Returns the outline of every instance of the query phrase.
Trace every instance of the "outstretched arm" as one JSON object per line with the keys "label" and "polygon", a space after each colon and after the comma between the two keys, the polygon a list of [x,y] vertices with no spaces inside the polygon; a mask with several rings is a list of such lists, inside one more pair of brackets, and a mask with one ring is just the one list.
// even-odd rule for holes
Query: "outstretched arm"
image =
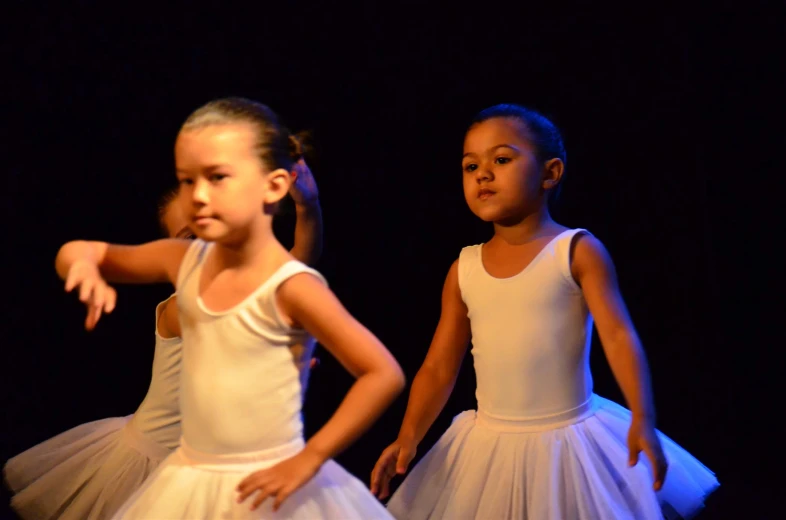
{"label": "outstretched arm", "polygon": [[79,263],[84,263],[98,268],[103,278],[110,282],[125,283],[149,283],[168,282],[175,283],[180,263],[191,242],[187,240],[177,239],[162,239],[156,241],[134,246],[110,244],[105,242],[89,241],[71,241],[62,246],[57,254],[55,265],[58,275],[65,280],[74,266]]}
{"label": "outstretched arm", "polygon": [[397,440],[383,452],[372,473],[371,491],[383,499],[389,494],[388,487],[392,475],[405,473],[410,462],[414,458],[417,446],[444,407],[452,391],[470,339],[470,326],[466,306],[462,300],[458,283],[458,259],[450,268],[443,288],[441,317],[426,357],[413,382],[405,415]]}
{"label": "outstretched arm", "polygon": [[574,278],[581,287],[589,309],[594,318],[603,348],[613,373],[624,395],[633,417],[629,438],[630,460],[631,466],[637,462],[639,452],[643,449],[651,461],[655,475],[655,490],[660,489],[666,474],[666,461],[654,429],[655,414],[649,370],[644,351],[619,289],[615,268],[608,252],[600,241],[589,235],[582,235],[575,238],[571,268]]}
{"label": "outstretched arm", "polygon": [[55,261],[56,270],[60,277],[66,281],[65,288],[67,292],[79,287],[79,299],[88,306],[88,314],[85,325],[88,330],[94,328],[102,313],[109,313],[114,309],[116,295],[114,290],[106,284],[106,280],[127,283],[136,283],[175,282],[180,263],[189,245],[189,241],[174,239],[165,239],[137,246],[126,246],[114,245],[103,242],[77,241],[70,242],[61,247]]}
{"label": "outstretched arm", "polygon": [[308,265],[314,265],[321,255],[323,239],[323,232],[322,215],[316,182],[307,164],[301,159],[296,163],[293,173],[295,179],[290,190],[290,194],[295,202],[296,214],[296,221],[294,245],[290,252],[295,258]]}

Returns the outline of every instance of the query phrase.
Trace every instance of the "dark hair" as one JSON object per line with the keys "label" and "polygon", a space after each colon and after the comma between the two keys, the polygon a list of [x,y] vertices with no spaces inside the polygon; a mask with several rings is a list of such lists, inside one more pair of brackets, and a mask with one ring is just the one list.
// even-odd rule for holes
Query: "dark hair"
{"label": "dark hair", "polygon": [[165,221],[165,217],[171,205],[177,198],[179,190],[178,188],[172,188],[163,195],[159,200],[157,213],[159,226],[162,233],[165,237],[169,237],[169,231],[167,228]]}
{"label": "dark hair", "polygon": [[[534,146],[537,159],[542,163],[554,158],[559,158],[566,166],[566,151],[561,133],[554,123],[546,117],[534,110],[515,104],[499,104],[480,111],[471,121],[470,127],[493,118],[511,118],[519,120],[524,126],[528,134],[527,138]],[[550,193],[550,200],[554,200],[558,197],[562,181]]]}
{"label": "dark hair", "polygon": [[248,99],[237,97],[231,97],[212,101],[204,105],[192,113],[182,126],[181,131],[199,128],[207,126],[234,123],[247,123],[253,126],[256,132],[255,150],[263,166],[271,171],[281,168],[291,171],[295,162],[303,157],[303,147],[299,139],[291,135],[289,131],[280,124],[278,116],[266,105]]}

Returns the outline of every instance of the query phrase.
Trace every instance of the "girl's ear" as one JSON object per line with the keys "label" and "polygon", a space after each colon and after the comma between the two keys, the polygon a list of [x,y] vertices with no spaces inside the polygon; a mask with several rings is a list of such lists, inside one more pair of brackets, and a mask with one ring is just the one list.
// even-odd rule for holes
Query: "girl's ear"
{"label": "girl's ear", "polygon": [[564,164],[562,160],[557,158],[553,158],[545,162],[543,170],[542,188],[547,191],[556,188],[561,181],[564,171]]}
{"label": "girl's ear", "polygon": [[274,205],[283,199],[288,193],[293,181],[291,174],[285,169],[280,168],[267,174],[266,183],[266,192],[264,198],[264,203],[268,205]]}

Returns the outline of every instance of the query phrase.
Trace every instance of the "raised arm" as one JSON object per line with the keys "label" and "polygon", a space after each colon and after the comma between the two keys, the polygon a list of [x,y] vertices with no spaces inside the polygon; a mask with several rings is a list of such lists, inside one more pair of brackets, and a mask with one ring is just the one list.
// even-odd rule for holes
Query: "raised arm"
{"label": "raised arm", "polygon": [[409,464],[415,455],[417,446],[423,438],[444,407],[452,391],[471,336],[467,309],[461,297],[458,281],[458,259],[450,268],[443,288],[441,316],[427,355],[413,382],[405,415],[397,440],[384,451],[372,472],[371,491],[383,499],[389,495],[388,485],[392,475],[405,473]]}
{"label": "raised arm", "polygon": [[241,501],[255,492],[260,491],[254,501],[254,508],[269,496],[275,496],[274,511],[284,499],[310,479],[324,462],[341,452],[370,427],[406,385],[400,366],[378,339],[348,313],[332,292],[321,281],[309,274],[299,274],[290,279],[278,289],[278,302],[282,313],[311,333],[356,379],[337,410],[321,429],[309,439],[302,453],[270,469],[254,473],[242,482],[239,487]]}
{"label": "raised arm", "polygon": [[296,214],[296,223],[294,241],[294,246],[290,252],[295,258],[308,265],[314,265],[321,255],[323,240],[323,232],[322,215],[316,182],[307,164],[302,159],[296,163],[294,170],[295,179],[290,190],[290,194],[295,202]]}
{"label": "raised arm", "polygon": [[644,450],[651,462],[655,478],[655,490],[660,489],[664,481],[667,465],[660,443],[655,432],[655,415],[649,369],[642,345],[636,332],[619,288],[615,269],[609,253],[600,241],[589,235],[582,235],[575,238],[571,266],[573,277],[581,287],[589,309],[594,318],[603,348],[613,373],[624,395],[633,417],[628,440],[631,466],[637,462],[640,451]]}

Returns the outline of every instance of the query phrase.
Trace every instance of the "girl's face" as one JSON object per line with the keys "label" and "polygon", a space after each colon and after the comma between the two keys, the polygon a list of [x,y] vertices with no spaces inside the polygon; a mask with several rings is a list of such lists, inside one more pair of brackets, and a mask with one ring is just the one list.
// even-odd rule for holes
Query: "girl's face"
{"label": "girl's face", "polygon": [[514,118],[493,118],[471,126],[465,137],[462,165],[464,194],[471,211],[486,222],[499,222],[522,219],[537,210],[545,199],[544,178],[543,170],[536,157],[536,150],[526,138],[526,129],[520,121]]}
{"label": "girl's face", "polygon": [[267,172],[255,152],[255,130],[252,125],[244,123],[214,125],[180,132],[175,147],[176,174],[180,182],[179,199],[190,226],[196,235],[204,240],[219,242],[241,240],[253,229],[257,230],[272,218],[262,210],[278,201],[286,195],[291,181],[289,173],[283,169]]}

